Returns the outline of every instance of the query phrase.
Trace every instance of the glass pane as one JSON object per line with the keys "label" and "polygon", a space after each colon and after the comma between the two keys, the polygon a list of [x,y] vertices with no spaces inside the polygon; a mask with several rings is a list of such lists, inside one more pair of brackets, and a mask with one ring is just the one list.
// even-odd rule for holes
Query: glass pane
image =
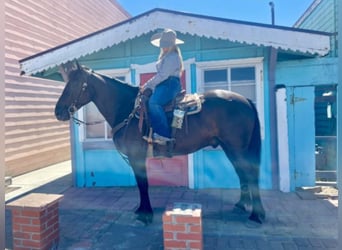
{"label": "glass pane", "polygon": [[237,85],[232,86],[232,91],[236,92],[251,100],[255,103],[256,101],[256,95],[255,86],[254,84],[252,85],[245,85],[235,86]]}
{"label": "glass pane", "polygon": [[219,69],[217,70],[208,70],[204,71],[204,91],[206,91],[214,89],[223,89],[228,90],[227,77],[227,70],[225,69]]}
{"label": "glass pane", "polygon": [[[104,120],[103,116],[100,113],[96,107],[93,103],[90,103],[85,106],[84,113],[85,121],[89,123],[94,122],[100,121]],[[98,124],[89,126],[85,126],[85,132],[86,138],[93,138],[91,139],[97,138],[97,139],[106,137],[105,136],[105,130],[104,123],[100,123]]]}
{"label": "glass pane", "polygon": [[108,123],[106,122],[107,136],[106,140],[107,139],[112,139],[112,129]]}
{"label": "glass pane", "polygon": [[237,82],[251,81],[255,81],[255,67],[242,67],[240,68],[232,68],[231,71],[231,79],[232,83]]}
{"label": "glass pane", "polygon": [[205,83],[212,82],[227,82],[227,70],[225,69],[220,69],[218,70],[208,70],[204,71],[204,81]]}

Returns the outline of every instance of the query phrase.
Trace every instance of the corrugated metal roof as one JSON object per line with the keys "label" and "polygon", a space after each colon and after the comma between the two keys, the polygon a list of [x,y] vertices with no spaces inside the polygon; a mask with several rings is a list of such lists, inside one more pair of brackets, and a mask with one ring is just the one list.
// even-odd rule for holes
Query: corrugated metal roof
{"label": "corrugated metal roof", "polygon": [[316,54],[322,56],[327,54],[330,49],[330,34],[328,33],[277,26],[227,19],[173,11],[162,9],[155,9],[107,28],[46,51],[21,60],[20,61],[22,71],[26,74],[33,74],[98,51],[156,30],[164,28],[170,28],[175,30],[180,33],[201,36],[209,38],[220,39],[260,46],[271,46],[278,49],[288,50],[301,53]]}

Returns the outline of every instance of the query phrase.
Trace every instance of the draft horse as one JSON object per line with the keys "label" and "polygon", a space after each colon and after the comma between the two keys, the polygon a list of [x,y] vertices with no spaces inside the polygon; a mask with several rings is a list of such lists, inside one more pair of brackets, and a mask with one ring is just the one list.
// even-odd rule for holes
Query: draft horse
{"label": "draft horse", "polygon": [[[187,117],[187,129],[181,129],[177,131],[173,151],[174,155],[182,155],[191,153],[208,146],[221,146],[234,167],[239,178],[241,191],[240,199],[235,205],[235,209],[247,211],[247,206],[251,206],[250,220],[261,224],[266,216],[261,200],[259,190],[259,177],[261,146],[260,124],[256,108],[251,101],[236,93],[222,90],[215,90],[204,93],[204,101],[201,112]],[[145,161],[146,161],[148,144],[142,137],[139,127],[139,120],[132,117],[136,99],[139,93],[139,87],[132,86],[117,79],[108,77],[94,72],[77,64],[76,68],[71,70],[68,75],[68,81],[55,107],[55,115],[58,120],[63,121],[69,120],[77,110],[88,103],[93,102],[110,126],[116,130],[113,136],[113,140],[117,148],[122,154],[126,155],[134,173],[140,196],[140,204],[136,211],[138,218],[146,223],[152,222],[153,214],[148,191],[148,184]]]}

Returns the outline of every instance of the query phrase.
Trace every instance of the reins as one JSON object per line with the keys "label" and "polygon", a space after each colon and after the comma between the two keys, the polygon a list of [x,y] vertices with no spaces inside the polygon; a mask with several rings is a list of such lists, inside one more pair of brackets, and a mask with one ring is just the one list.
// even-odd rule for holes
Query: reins
{"label": "reins", "polygon": [[141,107],[139,101],[142,94],[139,92],[136,98],[135,104],[136,102],[136,104],[132,111],[128,116],[128,117],[114,127],[112,129],[112,133],[113,137],[114,137],[116,133],[124,127],[127,126],[135,115],[136,113],[140,108]]}
{"label": "reins", "polygon": [[79,125],[83,124],[82,125],[88,126],[100,124],[105,122],[105,120],[96,121],[92,122],[86,122],[79,119],[75,117],[73,116],[75,115],[71,115],[72,120],[76,123],[75,124]]}
{"label": "reins", "polygon": [[[89,83],[85,82],[84,82],[81,89],[74,102],[69,106],[68,110],[71,118],[75,123],[75,124],[80,125],[82,124],[88,126],[100,124],[105,122],[105,120],[90,122],[86,122],[79,119],[75,117],[74,116],[77,110],[76,106],[79,101],[79,100],[83,93],[87,88]],[[137,97],[136,96],[135,106],[130,114],[122,121],[112,128],[112,136],[114,137],[116,133],[124,127],[127,126],[135,115],[137,111],[141,108],[140,103],[140,99],[142,94],[139,90]]]}

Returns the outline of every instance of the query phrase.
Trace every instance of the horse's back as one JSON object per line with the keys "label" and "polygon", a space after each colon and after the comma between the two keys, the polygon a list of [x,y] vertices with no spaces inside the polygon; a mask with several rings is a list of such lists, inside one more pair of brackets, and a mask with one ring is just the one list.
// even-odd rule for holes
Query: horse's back
{"label": "horse's back", "polygon": [[248,104],[249,102],[247,98],[236,92],[225,90],[220,89],[216,89],[214,90],[210,90],[204,93],[204,96],[205,100],[215,99],[227,101],[234,101],[243,103]]}

